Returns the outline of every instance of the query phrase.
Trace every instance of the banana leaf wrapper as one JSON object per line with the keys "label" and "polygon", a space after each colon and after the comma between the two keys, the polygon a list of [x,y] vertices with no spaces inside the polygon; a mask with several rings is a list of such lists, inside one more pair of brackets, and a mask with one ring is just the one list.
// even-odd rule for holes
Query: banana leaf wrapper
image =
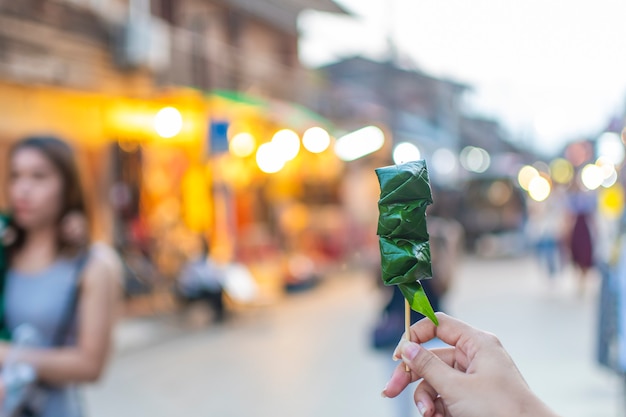
{"label": "banana leaf wrapper", "polygon": [[380,185],[381,191],[379,205],[394,203],[411,202],[420,200],[424,201],[426,205],[432,204],[432,195],[427,168],[425,161],[421,160],[375,169]]}
{"label": "banana leaf wrapper", "polygon": [[404,238],[422,241],[428,241],[429,237],[427,229],[426,216],[426,212],[427,206],[425,201],[416,201],[412,202],[379,205],[379,214],[377,234],[380,236],[399,238]]}

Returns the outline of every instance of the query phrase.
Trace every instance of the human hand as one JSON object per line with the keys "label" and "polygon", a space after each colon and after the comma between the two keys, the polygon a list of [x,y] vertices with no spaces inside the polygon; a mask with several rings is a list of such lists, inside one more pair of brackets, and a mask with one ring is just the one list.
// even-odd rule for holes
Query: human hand
{"label": "human hand", "polygon": [[[413,395],[418,408],[424,417],[482,417],[486,416],[499,417],[552,417],[556,416],[532,393],[516,366],[498,339],[493,335],[474,328],[442,313],[436,313],[439,321],[439,326],[435,326],[429,319],[424,319],[411,326],[411,340],[416,342],[402,341],[394,353],[394,359],[401,359],[403,363],[397,367],[383,392],[383,396],[396,397],[412,382],[423,378]],[[452,347],[428,350],[421,347],[418,343],[423,343],[437,337]],[[406,364],[410,369],[407,373]]]}

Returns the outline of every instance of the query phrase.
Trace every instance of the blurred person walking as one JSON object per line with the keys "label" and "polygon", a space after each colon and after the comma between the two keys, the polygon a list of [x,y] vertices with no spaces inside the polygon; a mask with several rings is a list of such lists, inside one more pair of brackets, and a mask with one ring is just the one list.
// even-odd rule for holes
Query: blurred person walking
{"label": "blurred person walking", "polygon": [[533,247],[540,265],[546,272],[551,284],[553,284],[556,276],[562,268],[563,258],[562,247],[564,244],[564,238],[566,233],[567,203],[565,196],[561,188],[555,188],[546,201],[539,202],[529,199],[528,209],[529,217],[526,232],[529,242]]}
{"label": "blurred person walking", "polygon": [[[122,265],[114,251],[102,243],[90,245],[88,217],[73,151],[64,141],[51,137],[30,137],[14,145],[9,154],[8,196],[10,215],[8,227],[13,237],[5,241],[8,267],[2,279],[4,293],[0,324],[7,341],[0,344],[0,363],[3,367],[3,372],[18,363],[28,366],[33,372],[37,381],[16,400],[16,392],[10,381],[2,380],[1,389],[6,400],[2,415],[52,417],[79,417],[84,415],[78,385],[96,381],[103,373],[111,350],[112,334],[121,292]],[[16,347],[10,336],[25,325],[31,327],[36,334],[37,345]],[[8,399],[14,409],[7,410]]]}
{"label": "blurred person walking", "polygon": [[226,312],[224,302],[224,292],[223,287],[226,273],[226,269],[211,258],[208,245],[203,237],[198,236],[194,241],[190,253],[190,259],[184,266],[178,281],[178,292],[183,301],[187,303],[197,301],[201,301],[206,302],[215,314],[215,322],[220,323],[224,321],[226,317]]}
{"label": "blurred person walking", "polygon": [[585,292],[585,288],[588,274],[594,263],[594,248],[592,236],[591,224],[596,205],[596,198],[593,193],[583,191],[578,183],[574,182],[569,198],[570,217],[569,222],[571,226],[568,239],[568,245],[570,252],[572,262],[577,271],[578,279],[578,290],[581,297]]}

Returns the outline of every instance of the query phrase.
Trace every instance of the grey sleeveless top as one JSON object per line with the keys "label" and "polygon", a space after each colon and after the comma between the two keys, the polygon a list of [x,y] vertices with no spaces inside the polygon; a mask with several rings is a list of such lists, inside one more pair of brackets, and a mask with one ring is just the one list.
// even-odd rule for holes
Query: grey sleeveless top
{"label": "grey sleeveless top", "polygon": [[[58,260],[43,271],[33,274],[26,274],[10,269],[7,276],[5,299],[6,303],[6,320],[8,328],[12,331],[21,324],[28,324],[36,329],[39,334],[40,343],[42,347],[52,347],[61,322],[66,319],[69,306],[76,289],[76,283],[79,266],[82,262],[78,259],[65,259]],[[45,410],[41,417],[82,417],[83,413],[79,392],[76,386],[53,387],[48,395]],[[76,326],[75,321],[63,337],[63,345],[70,346],[74,344],[76,339]]]}

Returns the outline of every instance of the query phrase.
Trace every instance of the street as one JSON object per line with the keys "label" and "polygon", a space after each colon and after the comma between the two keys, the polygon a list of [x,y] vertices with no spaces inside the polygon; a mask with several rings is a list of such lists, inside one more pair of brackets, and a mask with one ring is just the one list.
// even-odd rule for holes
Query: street
{"label": "street", "polygon": [[[389,356],[369,349],[369,333],[383,301],[372,279],[365,273],[346,272],[334,276],[312,291],[290,296],[278,305],[241,313],[226,325],[190,331],[176,337],[169,336],[139,348],[120,350],[103,381],[87,391],[87,403],[92,417],[152,416],[279,417],[394,416],[393,400],[380,398],[380,393],[390,373]],[[619,379],[596,366],[594,360],[597,281],[584,298],[577,297],[571,271],[565,271],[553,288],[548,285],[531,259],[486,260],[469,257],[462,262],[455,285],[447,300],[448,312],[478,327],[496,333],[517,363],[532,389],[563,417],[624,416]],[[156,323],[152,326],[174,326]]]}

